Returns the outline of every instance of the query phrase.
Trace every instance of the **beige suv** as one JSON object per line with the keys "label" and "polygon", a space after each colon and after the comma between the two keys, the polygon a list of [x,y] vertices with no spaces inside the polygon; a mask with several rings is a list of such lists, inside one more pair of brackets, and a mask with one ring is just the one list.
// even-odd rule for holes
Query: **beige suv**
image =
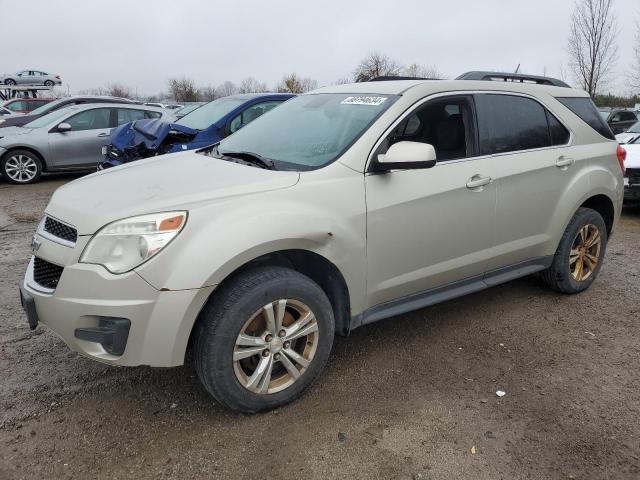
{"label": "beige suv", "polygon": [[290,100],[213,147],[147,159],[76,180],[55,191],[32,242],[33,254],[20,293],[32,329],[40,322],[52,329],[76,352],[111,365],[181,366],[189,350],[203,385],[219,402],[236,411],[255,412],[280,406],[296,398],[317,377],[327,362],[335,333],[344,334],[360,326],[538,272],[543,281],[558,292],[573,294],[589,288],[601,268],[608,239],[621,212],[624,155],[587,95],[552,79],[472,74],[454,81],[395,80],[326,87]]}

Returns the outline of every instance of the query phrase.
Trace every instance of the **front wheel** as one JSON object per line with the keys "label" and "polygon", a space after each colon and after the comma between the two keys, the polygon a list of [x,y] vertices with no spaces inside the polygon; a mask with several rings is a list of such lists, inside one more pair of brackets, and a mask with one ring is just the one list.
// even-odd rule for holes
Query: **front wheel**
{"label": "front wheel", "polygon": [[18,184],[26,184],[35,182],[40,178],[42,171],[42,163],[37,155],[29,151],[23,150],[13,150],[4,155],[0,162],[0,169],[3,176],[10,182]]}
{"label": "front wheel", "polygon": [[48,80],[44,82],[44,85],[50,87],[54,86],[54,82],[50,80]]}
{"label": "front wheel", "polygon": [[251,413],[272,409],[293,401],[311,384],[323,369],[329,357],[334,337],[334,319],[331,304],[322,289],[309,278],[293,270],[281,267],[264,267],[244,273],[232,280],[215,293],[203,311],[196,332],[194,359],[197,373],[205,388],[222,404],[235,411]]}
{"label": "front wheel", "polygon": [[599,273],[605,254],[607,242],[607,230],[602,216],[595,210],[588,208],[580,208],[571,219],[562,237],[551,266],[540,274],[541,278],[548,286],[557,291],[570,294],[582,292],[591,285]]}
{"label": "front wheel", "polygon": [[16,81],[12,79],[7,79],[4,81],[5,85],[16,85]]}

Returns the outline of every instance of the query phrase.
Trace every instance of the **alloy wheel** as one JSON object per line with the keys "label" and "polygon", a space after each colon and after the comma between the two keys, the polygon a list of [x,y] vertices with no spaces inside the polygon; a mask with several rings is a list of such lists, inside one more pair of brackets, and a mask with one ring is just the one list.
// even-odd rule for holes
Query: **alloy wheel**
{"label": "alloy wheel", "polygon": [[594,224],[587,224],[580,229],[573,243],[569,256],[569,262],[571,274],[575,281],[582,282],[589,278],[595,270],[600,260],[602,241],[599,229]]}
{"label": "alloy wheel", "polygon": [[33,158],[22,154],[18,154],[9,157],[6,161],[4,169],[6,175],[14,181],[20,183],[26,183],[34,179],[37,174],[38,168],[36,163]]}
{"label": "alloy wheel", "polygon": [[236,340],[233,352],[233,364],[236,378],[244,388],[254,393],[263,394],[272,394],[283,390],[295,383],[311,364],[317,350],[319,337],[318,325],[315,315],[307,305],[302,302],[291,299],[279,299],[265,305],[251,316],[243,326]]}

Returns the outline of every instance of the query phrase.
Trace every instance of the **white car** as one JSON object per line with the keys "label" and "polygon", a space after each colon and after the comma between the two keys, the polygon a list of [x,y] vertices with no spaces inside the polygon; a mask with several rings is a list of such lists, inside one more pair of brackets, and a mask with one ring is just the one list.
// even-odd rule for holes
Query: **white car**
{"label": "white car", "polygon": [[624,132],[617,135],[616,134],[616,138],[620,144],[625,144],[630,143],[636,139],[640,137],[640,120],[634,124],[628,129]]}
{"label": "white car", "polygon": [[640,134],[637,134],[636,138],[629,143],[624,145],[627,155],[625,163],[626,173],[625,171],[624,186],[624,200],[625,204],[640,204]]}

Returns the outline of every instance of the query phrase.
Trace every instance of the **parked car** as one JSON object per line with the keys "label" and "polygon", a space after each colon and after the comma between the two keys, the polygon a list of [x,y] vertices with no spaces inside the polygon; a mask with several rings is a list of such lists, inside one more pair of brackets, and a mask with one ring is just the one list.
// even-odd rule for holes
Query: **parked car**
{"label": "parked car", "polygon": [[171,110],[176,110],[181,108],[185,105],[177,104],[166,104],[155,102],[148,102],[144,104],[148,106],[153,106],[159,108]]}
{"label": "parked car", "polygon": [[50,86],[61,85],[62,81],[60,75],[50,74],[40,70],[24,70],[13,74],[6,74],[0,75],[0,83],[4,83],[6,85],[41,85]]}
{"label": "parked car", "polygon": [[200,148],[217,142],[259,117],[271,109],[294,96],[293,94],[240,94],[217,99],[202,106],[173,123],[160,120],[143,120],[124,125],[113,131],[110,145],[105,148],[105,159],[97,168],[102,169],[157,155]]}
{"label": "parked car", "polygon": [[190,113],[198,108],[203,105],[205,104],[203,103],[193,103],[182,107],[178,109],[173,112],[177,120],[178,119],[179,119]]}
{"label": "parked car", "polygon": [[638,121],[637,114],[630,110],[618,109],[613,109],[609,110],[601,109],[600,113],[602,117],[608,124],[611,128],[614,134],[622,133]]}
{"label": "parked car", "polygon": [[15,98],[7,101],[3,103],[3,107],[9,110],[13,113],[28,113],[34,110],[50,103],[56,99],[50,98]]}
{"label": "parked car", "polygon": [[636,205],[640,204],[640,135],[637,135],[635,139],[624,145],[624,147],[627,152],[627,158],[625,164],[626,170],[624,182],[625,186],[624,193],[624,202],[631,205]]}
{"label": "parked car", "polygon": [[64,97],[47,103],[33,110],[27,115],[21,115],[0,119],[0,128],[15,126],[22,126],[38,118],[51,112],[65,107],[71,105],[80,105],[92,103],[93,104],[97,103],[140,104],[140,102],[124,98],[107,96],[75,95],[77,96]]}
{"label": "parked car", "polygon": [[630,127],[623,132],[616,135],[616,139],[622,144],[630,143],[637,138],[640,137],[640,120]]}
{"label": "parked car", "polygon": [[97,164],[101,159],[102,147],[108,143],[111,129],[136,119],[149,118],[161,118],[163,113],[159,109],[138,105],[116,104],[105,103],[103,104],[73,105],[62,108],[34,120],[23,127],[11,127],[0,130],[0,173],[11,183],[25,184],[37,181],[42,172],[95,170]]}
{"label": "parked car", "polygon": [[537,271],[548,286],[567,295],[585,291],[596,279],[621,211],[624,153],[586,93],[547,78],[551,86],[529,84],[525,75],[502,74],[517,81],[379,81],[326,87],[290,100],[215,145],[202,149],[144,160],[76,180],[54,192],[32,242],[33,255],[21,287],[21,297],[31,329],[44,322],[76,352],[111,365],[168,367],[182,365],[189,344],[197,374],[205,387],[221,404],[244,413],[276,408],[296,398],[318,377],[329,357],[335,333],[345,334],[364,324],[391,317],[403,329],[399,314],[481,290]]}

